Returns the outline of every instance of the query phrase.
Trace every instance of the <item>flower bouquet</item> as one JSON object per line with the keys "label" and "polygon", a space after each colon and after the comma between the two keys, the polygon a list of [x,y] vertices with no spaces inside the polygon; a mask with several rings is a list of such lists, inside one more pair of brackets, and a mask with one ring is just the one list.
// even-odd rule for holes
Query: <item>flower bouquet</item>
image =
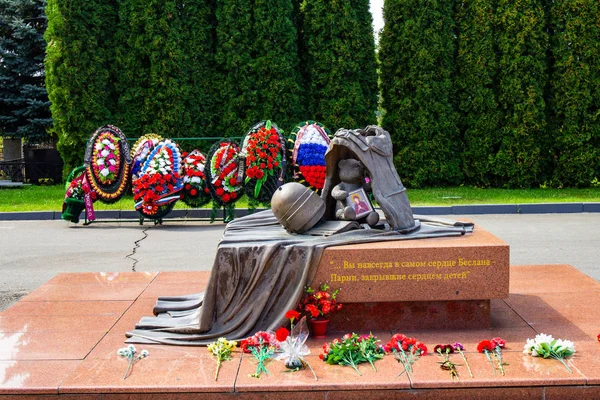
{"label": "flower bouquet", "polygon": [[[496,373],[496,369],[500,370],[503,377],[505,374],[504,366],[507,365],[503,360],[502,353],[502,349],[506,346],[506,342],[498,337],[491,340],[483,340],[478,344],[477,349],[479,353],[484,353],[486,356],[492,367],[494,374]],[[495,364],[493,358],[495,359],[496,363]]]}
{"label": "flower bouquet", "polygon": [[575,352],[575,347],[573,341],[559,339],[555,339],[550,335],[540,333],[533,339],[527,339],[527,342],[524,347],[523,353],[535,357],[552,358],[561,362],[570,373],[573,372],[563,359],[572,356]]}
{"label": "flower bouquet", "polygon": [[144,217],[156,220],[160,220],[171,211],[176,201],[180,198],[179,193],[182,187],[182,182],[180,178],[181,159],[178,146],[173,142],[167,139],[158,144],[151,152],[141,169],[139,177],[134,183],[133,188],[135,207],[138,212]]}
{"label": "flower bouquet", "polygon": [[122,379],[126,379],[129,372],[136,361],[140,360],[149,356],[149,352],[146,350],[141,351],[140,355],[136,356],[137,351],[134,345],[130,344],[128,347],[120,348],[117,352],[118,355],[122,357],[127,358],[129,362],[125,373]]}
{"label": "flower bouquet", "polygon": [[206,204],[210,201],[210,191],[206,185],[206,178],[204,173],[206,160],[206,156],[198,150],[194,150],[190,153],[184,153],[183,156],[182,170],[183,182],[183,189],[181,193],[181,198],[185,204],[191,207],[200,207]]}
{"label": "flower bouquet", "polygon": [[342,304],[337,301],[337,296],[340,290],[341,289],[336,289],[330,292],[330,287],[324,282],[317,291],[310,287],[306,287],[306,294],[301,301],[299,306],[302,312],[305,312],[313,328],[313,334],[315,338],[321,338],[325,336],[325,331],[318,331],[320,322],[322,322],[324,330],[329,319],[328,316],[332,313],[338,311],[342,308]]}
{"label": "flower bouquet", "polygon": [[384,347],[385,352],[394,354],[395,359],[403,365],[403,370],[397,375],[399,376],[405,372],[409,375],[413,371],[412,367],[419,358],[427,354],[428,350],[425,344],[416,340],[418,339],[408,337],[402,334],[394,334],[389,342]]}
{"label": "flower bouquet", "polygon": [[106,203],[111,203],[119,200],[127,191],[129,181],[130,167],[132,162],[129,149],[125,135],[116,127],[110,125],[106,125],[96,130],[88,142],[84,159],[84,163],[87,167],[87,176],[91,189],[96,193],[99,200]]}
{"label": "flower bouquet", "polygon": [[237,341],[228,341],[226,338],[222,337],[215,342],[210,343],[207,347],[207,350],[216,358],[217,364],[215,375],[215,381],[217,381],[220,369],[222,362],[231,359],[231,355],[233,350],[237,347]]}
{"label": "flower bouquet", "polygon": [[265,373],[270,374],[265,365],[268,360],[274,357],[275,353],[279,348],[279,343],[274,334],[267,332],[261,331],[241,341],[240,347],[244,353],[249,353],[253,355],[257,361],[256,373],[249,375],[252,377],[260,378],[261,373]]}
{"label": "flower bouquet", "polygon": [[260,203],[269,203],[276,189],[283,184],[285,171],[285,157],[284,142],[282,134],[275,124],[267,120],[259,123],[252,128],[247,134],[244,140],[241,153],[245,160],[245,171],[244,190],[249,199],[254,200]]}
{"label": "flower bouquet", "polygon": [[360,375],[362,375],[358,369],[358,364],[368,362],[376,372],[374,361],[383,358],[385,353],[383,346],[379,345],[379,340],[371,334],[359,336],[355,333],[344,335],[341,340],[335,339],[331,342],[324,345],[322,354],[319,357],[328,364],[336,365],[350,366]]}
{"label": "flower bouquet", "polygon": [[327,128],[315,121],[307,121],[302,124],[297,125],[291,134],[291,139],[294,147],[290,149],[291,157],[291,164],[293,168],[294,180],[318,192],[323,188],[326,176],[325,154],[328,148],[330,141],[329,137],[330,133]]}
{"label": "flower bouquet", "polygon": [[291,329],[291,333],[284,326],[277,330],[275,336],[279,343],[279,350],[276,354],[275,359],[284,361],[286,368],[295,371],[308,367],[311,371],[315,379],[318,380],[314,371],[304,357],[311,353],[305,343],[308,337],[308,330],[306,324],[306,317],[302,317],[298,323],[294,325],[294,320],[298,318],[300,314],[293,310],[289,310],[286,314],[286,318],[290,319]]}
{"label": "flower bouquet", "polygon": [[453,354],[455,349],[453,345],[447,344],[439,344],[434,347],[434,352],[438,354],[444,361],[439,362],[441,370],[442,369],[450,372],[450,380],[455,380],[453,379],[459,380],[458,370],[457,372],[456,364],[450,360],[450,355]]}

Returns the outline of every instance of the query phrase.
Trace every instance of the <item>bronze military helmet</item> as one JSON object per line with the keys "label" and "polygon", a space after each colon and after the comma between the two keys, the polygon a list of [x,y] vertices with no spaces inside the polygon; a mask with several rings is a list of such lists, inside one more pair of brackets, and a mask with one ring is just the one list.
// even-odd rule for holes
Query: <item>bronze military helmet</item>
{"label": "bronze military helmet", "polygon": [[314,191],[298,183],[292,182],[283,185],[276,190],[272,198],[271,203],[272,210],[275,216],[288,232],[293,233],[303,233],[315,226],[323,216],[325,212],[325,203]]}

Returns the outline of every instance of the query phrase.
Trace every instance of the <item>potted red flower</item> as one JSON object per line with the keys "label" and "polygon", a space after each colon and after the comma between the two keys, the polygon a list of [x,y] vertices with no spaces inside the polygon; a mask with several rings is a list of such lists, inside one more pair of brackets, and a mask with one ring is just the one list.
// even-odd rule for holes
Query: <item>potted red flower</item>
{"label": "potted red flower", "polygon": [[338,289],[330,291],[331,288],[325,283],[320,286],[319,291],[307,286],[305,295],[300,304],[300,308],[306,315],[309,321],[314,338],[324,338],[326,332],[330,314],[339,310],[342,308],[342,304],[337,301]]}

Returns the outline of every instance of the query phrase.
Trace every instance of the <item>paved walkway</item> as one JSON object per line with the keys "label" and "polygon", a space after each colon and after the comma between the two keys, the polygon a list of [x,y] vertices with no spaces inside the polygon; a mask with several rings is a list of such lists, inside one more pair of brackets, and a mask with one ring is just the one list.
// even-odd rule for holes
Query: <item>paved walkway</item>
{"label": "paved walkway", "polygon": [[[211,269],[217,245],[224,228],[222,223],[183,222],[167,221],[163,226],[145,225],[129,222],[97,223],[89,226],[75,225],[57,220],[44,221],[0,221],[0,311],[25,294],[38,287],[60,272],[145,271],[187,271]],[[600,281],[600,213],[579,213],[575,214],[530,214],[446,216],[457,219],[469,219],[507,242],[511,248],[511,265],[538,264],[570,264],[586,274]]]}

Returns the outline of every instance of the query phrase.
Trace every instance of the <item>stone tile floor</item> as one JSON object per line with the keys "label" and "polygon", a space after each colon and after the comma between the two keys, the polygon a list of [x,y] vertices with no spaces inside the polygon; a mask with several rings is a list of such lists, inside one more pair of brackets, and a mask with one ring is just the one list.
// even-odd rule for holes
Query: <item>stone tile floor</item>
{"label": "stone tile floor", "polygon": [[[460,381],[450,381],[448,372],[440,369],[437,355],[427,355],[416,363],[413,374],[397,376],[402,367],[389,355],[376,363],[377,373],[368,365],[360,365],[361,377],[348,367],[326,365],[317,358],[323,341],[308,339],[312,354],[307,358],[319,378],[316,382],[309,371],[286,372],[282,362],[272,361],[267,365],[272,375],[264,375],[259,379],[249,377],[255,366],[252,358],[237,352],[233,360],[223,363],[218,381],[214,380],[215,364],[204,347],[184,347],[153,345],[138,345],[138,350],[148,349],[151,356],[135,364],[127,380],[122,379],[128,361],[117,356],[116,350],[124,345],[124,334],[143,316],[151,315],[156,295],[176,295],[202,291],[208,280],[209,272],[117,273],[94,273],[60,274],[0,314],[0,397],[26,399],[55,397],[101,399],[166,398],[188,399],[201,395],[205,399],[229,397],[256,399],[276,398],[345,399],[386,398],[452,399],[457,398],[502,398],[579,399],[600,397],[600,344],[595,337],[600,331],[600,283],[567,265],[511,266],[510,295],[506,300],[491,300],[491,329],[426,331],[413,330],[401,332],[425,342],[431,350],[435,344],[460,341],[466,346],[468,359],[475,377],[470,378],[465,367],[459,367]],[[525,341],[540,332],[575,341],[577,352],[568,362],[573,370],[572,375],[557,361],[534,358],[521,354]],[[477,342],[498,336],[508,340],[504,354],[506,375],[494,374],[485,356],[476,352]],[[374,332],[384,343],[395,332]]]}

